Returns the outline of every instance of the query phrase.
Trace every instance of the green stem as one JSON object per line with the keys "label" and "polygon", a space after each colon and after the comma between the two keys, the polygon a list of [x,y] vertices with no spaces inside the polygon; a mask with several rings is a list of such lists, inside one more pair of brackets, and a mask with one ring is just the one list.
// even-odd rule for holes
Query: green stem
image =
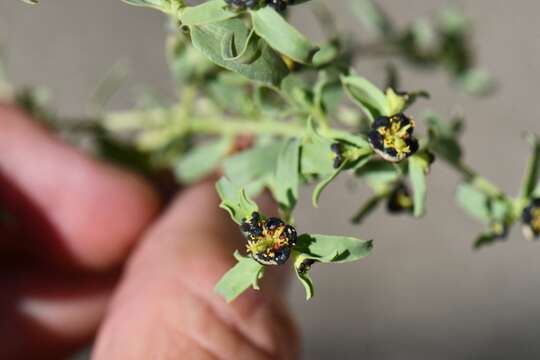
{"label": "green stem", "polygon": [[306,128],[290,123],[277,123],[274,121],[269,121],[249,122],[242,119],[231,119],[225,120],[217,118],[193,118],[191,121],[190,128],[192,132],[197,133],[220,135],[218,134],[227,135],[254,134],[259,135],[272,135],[288,137],[303,137],[306,132]]}
{"label": "green stem", "polygon": [[479,175],[467,165],[461,162],[456,163],[448,163],[451,165],[467,179],[475,187],[483,192],[487,195],[491,197],[502,198],[506,198],[506,196],[498,187],[488,180]]}

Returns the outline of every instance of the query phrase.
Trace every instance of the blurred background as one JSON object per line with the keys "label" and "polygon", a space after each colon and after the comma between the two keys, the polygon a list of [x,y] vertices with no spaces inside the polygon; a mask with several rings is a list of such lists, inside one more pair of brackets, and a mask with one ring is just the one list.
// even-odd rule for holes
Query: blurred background
{"label": "blurred background", "polygon": [[[360,226],[354,227],[347,221],[368,196],[367,188],[354,184],[344,176],[324,194],[319,209],[312,209],[307,188],[303,194],[297,216],[300,228],[311,232],[348,234],[376,240],[374,254],[361,262],[338,266],[316,266],[312,274],[317,286],[315,298],[306,304],[302,286],[293,281],[289,297],[304,334],[304,359],[535,359],[540,357],[540,343],[536,340],[540,327],[540,244],[528,242],[514,228],[507,241],[474,252],[471,245],[482,226],[463,214],[452,201],[458,177],[441,163],[436,163],[429,178],[428,215],[422,219],[390,216],[382,209]],[[0,42],[7,47],[9,75],[16,85],[45,85],[54,93],[54,105],[63,116],[82,114],[98,79],[120,60],[131,69],[125,88],[111,102],[111,109],[123,109],[131,106],[134,86],[145,85],[165,98],[172,98],[173,89],[163,51],[165,20],[159,13],[127,6],[116,0],[43,0],[40,6],[30,7],[16,0],[0,1]],[[467,120],[467,130],[463,138],[467,162],[510,194],[517,192],[530,148],[521,136],[524,130],[540,132],[540,103],[536,87],[540,80],[540,56],[538,16],[540,4],[532,1],[464,0],[455,2],[474,22],[474,43],[478,56],[477,61],[496,78],[499,88],[492,97],[476,98],[461,94],[451,86],[448,77],[440,72],[420,72],[403,66],[403,85],[405,89],[428,89],[432,96],[432,101],[418,103],[410,113],[420,115],[426,107],[446,116],[456,111],[464,112]],[[404,24],[418,17],[429,17],[448,1],[430,0],[387,1],[378,1],[398,22]],[[339,26],[351,36],[363,36],[363,28],[351,17],[347,0],[327,1],[335,9]],[[380,83],[384,77],[384,63],[360,60],[357,71]],[[316,39],[321,35],[313,19],[293,13],[293,21]]]}

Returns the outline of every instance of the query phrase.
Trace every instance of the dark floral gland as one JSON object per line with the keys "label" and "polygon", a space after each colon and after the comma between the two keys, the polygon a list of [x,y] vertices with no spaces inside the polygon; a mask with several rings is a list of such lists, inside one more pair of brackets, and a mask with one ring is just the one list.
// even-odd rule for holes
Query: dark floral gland
{"label": "dark floral gland", "polygon": [[531,240],[537,239],[540,235],[540,198],[532,199],[528,206],[523,210],[522,217],[523,228],[522,226],[523,235],[528,239]]}
{"label": "dark floral gland", "polygon": [[289,3],[293,2],[289,0],[266,0],[267,4],[272,7],[276,10],[280,12],[285,11]]}
{"label": "dark floral gland", "polygon": [[255,9],[259,7],[260,7],[263,2],[260,0],[225,0],[225,1],[229,6],[235,10]]}
{"label": "dark floral gland", "polygon": [[225,0],[226,3],[232,8],[237,11],[241,11],[247,9],[254,10],[267,5],[273,7],[277,11],[282,12],[286,10],[287,6],[292,1],[288,0]]}
{"label": "dark floral gland", "polygon": [[389,117],[383,116],[376,118],[368,135],[368,140],[375,152],[388,161],[394,162],[398,162],[414,154],[418,149],[418,142],[414,135],[415,121],[407,117],[403,114],[399,114]]}
{"label": "dark floral gland", "polygon": [[290,258],[291,250],[296,244],[297,238],[297,233],[294,227],[284,223],[280,218],[265,218],[254,212],[249,219],[242,220],[241,228],[247,239],[247,252],[258,262],[264,265],[282,265]]}

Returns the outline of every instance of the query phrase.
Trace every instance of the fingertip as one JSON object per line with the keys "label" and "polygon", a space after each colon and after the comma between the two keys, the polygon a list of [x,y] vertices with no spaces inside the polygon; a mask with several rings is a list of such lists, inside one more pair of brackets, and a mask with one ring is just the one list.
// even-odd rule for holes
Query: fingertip
{"label": "fingertip", "polygon": [[0,199],[15,210],[26,237],[39,244],[27,247],[38,256],[62,265],[74,265],[92,270],[105,270],[120,263],[141,234],[158,212],[160,205],[159,195],[141,177],[95,160],[62,142],[21,111],[9,105],[0,104],[0,186],[7,190],[0,193]]}

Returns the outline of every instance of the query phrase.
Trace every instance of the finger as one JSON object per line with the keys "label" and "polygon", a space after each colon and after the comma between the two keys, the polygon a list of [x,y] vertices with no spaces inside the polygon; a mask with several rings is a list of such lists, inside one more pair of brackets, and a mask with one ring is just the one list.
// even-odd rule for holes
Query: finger
{"label": "finger", "polygon": [[217,358],[234,360],[271,359],[268,355],[255,347],[236,331],[225,324],[214,313],[202,299],[196,297],[178,283],[176,273],[171,270],[162,269],[146,276],[143,287],[141,278],[126,280],[112,307],[98,338],[92,359],[142,359],[185,358],[179,350],[178,342],[183,343],[190,339],[195,347],[203,349]]}
{"label": "finger", "polygon": [[[244,339],[240,344],[253,344],[245,351],[252,351],[254,347],[260,351],[260,356],[270,356],[275,359],[290,358],[296,354],[296,332],[283,307],[278,309],[276,300],[278,296],[270,294],[270,288],[262,287],[267,294],[252,292],[234,305],[229,305],[213,293],[213,287],[219,278],[233,263],[232,250],[241,246],[243,241],[236,225],[232,224],[223,211],[218,208],[218,200],[212,183],[204,183],[185,192],[150,231],[130,262],[120,291],[115,298],[108,319],[100,332],[97,349],[99,355],[106,354],[106,339],[111,340],[119,332],[110,330],[115,325],[121,327],[121,320],[113,320],[116,312],[126,309],[126,303],[140,293],[157,293],[156,289],[148,290],[148,284],[159,283],[165,294],[160,293],[159,299],[168,299],[182,311],[188,311],[209,313],[228,327],[223,330],[214,330],[220,334],[227,329],[229,333],[238,334]],[[186,309],[177,305],[189,300],[179,299],[185,296],[195,296],[200,300]],[[236,343],[225,337],[215,336],[223,341],[218,345],[224,349],[234,348]],[[208,331],[201,331],[202,326],[197,333],[202,339],[206,338]],[[176,293],[172,289],[183,289]],[[123,317],[129,317],[131,310]],[[152,318],[159,318],[154,313]],[[281,321],[285,316],[288,321]],[[207,349],[209,344],[203,344]]]}
{"label": "finger", "polygon": [[19,270],[2,273],[0,284],[0,337],[5,340],[0,348],[0,359],[57,359],[66,357],[89,340],[101,320],[113,286],[114,278],[106,276],[90,277],[79,274],[68,275],[49,271],[40,273],[34,269],[29,270],[27,266]]}
{"label": "finger", "polygon": [[[153,190],[139,178],[129,173],[90,159],[51,136],[39,126],[27,118],[25,114],[0,103],[0,201],[15,218],[23,235],[24,243],[19,245],[35,251],[50,260],[73,263],[89,268],[101,270],[115,265],[123,259],[138,236],[157,212],[159,202]],[[29,244],[31,238],[34,242]]]}

